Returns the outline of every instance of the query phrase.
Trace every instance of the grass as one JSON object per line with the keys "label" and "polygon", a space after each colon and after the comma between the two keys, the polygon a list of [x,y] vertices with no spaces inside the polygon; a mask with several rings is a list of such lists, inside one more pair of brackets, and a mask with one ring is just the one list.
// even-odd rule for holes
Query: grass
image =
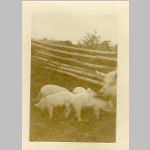
{"label": "grass", "polygon": [[49,120],[48,114],[45,110],[45,112],[41,112],[36,108],[34,106],[36,97],[41,87],[46,84],[56,84],[67,88],[71,91],[75,86],[89,87],[95,90],[98,90],[99,88],[84,82],[75,79],[68,76],[47,70],[44,70],[42,65],[35,63],[32,59],[31,76],[31,94],[30,117],[30,141],[53,142],[101,142],[106,143],[111,142],[115,142],[116,132],[116,115],[114,114],[104,112],[100,111],[100,120],[96,120],[96,119],[91,109],[86,109],[82,111],[82,116],[83,122],[78,122],[76,118],[74,116],[74,112],[71,112],[70,116],[66,119],[64,119],[64,108],[58,108],[54,110],[54,116],[52,120]]}

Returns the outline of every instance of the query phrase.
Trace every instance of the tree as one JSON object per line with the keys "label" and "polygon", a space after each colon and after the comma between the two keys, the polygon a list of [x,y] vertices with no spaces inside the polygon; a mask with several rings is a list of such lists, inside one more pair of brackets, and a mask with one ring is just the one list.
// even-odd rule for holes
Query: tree
{"label": "tree", "polygon": [[100,37],[97,33],[95,30],[93,33],[87,33],[80,41],[79,39],[78,46],[88,48],[96,49],[100,43]]}
{"label": "tree", "polygon": [[97,49],[104,51],[117,51],[117,44],[115,44],[115,45],[110,42],[112,41],[108,41],[104,40],[106,41],[102,41],[99,45]]}
{"label": "tree", "polygon": [[111,51],[111,49],[110,42],[112,41],[102,41],[99,46],[99,50],[100,49],[104,51]]}

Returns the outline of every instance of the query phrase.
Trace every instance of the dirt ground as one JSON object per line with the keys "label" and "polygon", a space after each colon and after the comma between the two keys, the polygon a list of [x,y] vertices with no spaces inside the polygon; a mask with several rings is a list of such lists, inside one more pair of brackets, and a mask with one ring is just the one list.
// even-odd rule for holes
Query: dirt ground
{"label": "dirt ground", "polygon": [[83,120],[82,122],[78,122],[74,115],[74,112],[71,112],[70,116],[66,119],[64,119],[64,108],[57,108],[54,112],[54,116],[52,120],[49,120],[48,114],[46,111],[42,112],[33,106],[36,102],[35,100],[41,87],[46,84],[56,84],[62,86],[71,90],[75,87],[77,86],[88,87],[92,88],[94,90],[98,90],[99,88],[84,82],[79,81],[74,78],[48,70],[43,69],[43,68],[42,64],[41,66],[35,62],[32,61],[31,74],[31,94],[30,117],[30,141],[40,141],[45,142],[47,141],[74,142],[115,142],[116,132],[116,114],[113,114],[101,111],[100,114],[100,119],[98,120],[97,121],[91,109],[86,109],[82,111],[82,116],[81,116]]}

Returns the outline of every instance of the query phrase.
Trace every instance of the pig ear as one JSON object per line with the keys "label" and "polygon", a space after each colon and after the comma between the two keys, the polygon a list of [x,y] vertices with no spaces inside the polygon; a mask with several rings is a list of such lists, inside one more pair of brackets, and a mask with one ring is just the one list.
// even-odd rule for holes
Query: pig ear
{"label": "pig ear", "polygon": [[94,91],[90,88],[87,88],[88,93],[89,92],[90,92]]}
{"label": "pig ear", "polygon": [[99,79],[102,80],[104,79],[105,75],[105,74],[96,70],[96,74]]}
{"label": "pig ear", "polygon": [[38,108],[39,108],[39,104],[35,104],[34,106]]}
{"label": "pig ear", "polygon": [[87,92],[94,93],[96,94],[96,92],[90,88],[87,88]]}
{"label": "pig ear", "polygon": [[100,81],[99,80],[100,84],[101,85],[103,86],[104,84],[105,74],[101,72],[97,71],[96,70],[96,74],[98,78]]}
{"label": "pig ear", "polygon": [[115,79],[117,79],[117,71],[116,70],[111,72],[110,72],[105,75],[107,76],[111,76]]}

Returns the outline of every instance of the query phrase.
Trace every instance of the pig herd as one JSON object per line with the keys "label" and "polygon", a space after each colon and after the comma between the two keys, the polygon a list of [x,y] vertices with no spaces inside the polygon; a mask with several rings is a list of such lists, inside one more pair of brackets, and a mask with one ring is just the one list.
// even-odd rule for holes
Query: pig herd
{"label": "pig herd", "polygon": [[[77,87],[75,88],[71,91],[63,87],[56,85],[51,85],[53,84],[46,85],[41,88],[37,99],[38,103],[34,105],[41,110],[47,110],[49,114],[49,118],[51,119],[53,118],[53,114],[54,108],[61,107],[65,106],[65,118],[67,118],[72,110],[74,110],[75,114],[76,117],[78,121],[82,121],[81,116],[81,112],[83,108],[88,108],[92,109],[96,117],[96,119],[99,119],[99,114],[100,110],[102,110],[108,112],[115,112],[114,98],[116,101],[116,71],[105,74],[100,72],[96,71],[97,76],[100,80],[102,84],[102,89],[101,87],[100,91],[96,92],[89,88],[86,89],[82,87]],[[110,97],[106,101],[103,97]]]}

